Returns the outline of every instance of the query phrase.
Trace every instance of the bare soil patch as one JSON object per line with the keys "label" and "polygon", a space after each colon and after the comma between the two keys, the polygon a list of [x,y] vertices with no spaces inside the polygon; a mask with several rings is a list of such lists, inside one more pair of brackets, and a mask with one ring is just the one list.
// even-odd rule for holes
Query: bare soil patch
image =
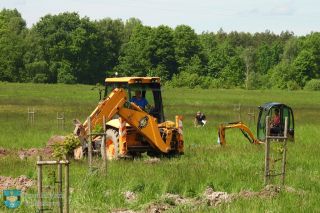
{"label": "bare soil patch", "polygon": [[16,178],[3,176],[0,176],[0,192],[5,189],[19,189],[23,191],[27,191],[26,190],[34,185],[34,180],[30,179],[23,175]]}

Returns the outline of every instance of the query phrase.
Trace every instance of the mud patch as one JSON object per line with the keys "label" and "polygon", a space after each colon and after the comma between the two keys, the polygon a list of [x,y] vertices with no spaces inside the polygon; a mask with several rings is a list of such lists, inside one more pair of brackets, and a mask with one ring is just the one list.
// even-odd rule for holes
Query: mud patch
{"label": "mud patch", "polygon": [[27,178],[27,177],[22,175],[16,178],[10,177],[0,176],[0,192],[5,189],[19,189],[23,191],[27,191],[26,190],[34,185],[34,181],[31,179]]}

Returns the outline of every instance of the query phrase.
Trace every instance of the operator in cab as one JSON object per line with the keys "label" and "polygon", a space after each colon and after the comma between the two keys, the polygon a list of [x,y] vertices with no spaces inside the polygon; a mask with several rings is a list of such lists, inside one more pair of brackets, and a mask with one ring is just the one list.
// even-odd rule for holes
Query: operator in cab
{"label": "operator in cab", "polygon": [[140,90],[136,90],[138,91],[135,91],[135,96],[133,96],[130,100],[130,102],[136,103],[135,104],[144,110],[144,109],[149,105],[147,100],[143,97],[142,98],[142,94]]}

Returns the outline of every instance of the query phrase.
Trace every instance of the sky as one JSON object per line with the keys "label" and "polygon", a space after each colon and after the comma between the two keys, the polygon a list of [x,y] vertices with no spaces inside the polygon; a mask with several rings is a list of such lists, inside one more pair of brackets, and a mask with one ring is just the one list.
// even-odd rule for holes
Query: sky
{"label": "sky", "polygon": [[256,32],[263,32],[267,30],[278,34],[287,30],[292,32],[296,35],[305,35],[311,32],[320,31],[320,1],[316,0],[188,0],[84,0],[0,0],[0,8],[12,9],[16,8],[22,15],[29,27],[38,22],[40,18],[47,14],[55,15],[64,12],[77,12],[82,17],[86,16],[93,20],[99,20],[108,17],[114,19],[118,18],[125,20],[134,17],[140,19],[144,25],[152,26],[167,25],[173,28],[178,25],[185,24],[190,26],[198,33],[207,31],[211,32],[215,32],[222,28],[226,32],[234,31],[255,33]]}

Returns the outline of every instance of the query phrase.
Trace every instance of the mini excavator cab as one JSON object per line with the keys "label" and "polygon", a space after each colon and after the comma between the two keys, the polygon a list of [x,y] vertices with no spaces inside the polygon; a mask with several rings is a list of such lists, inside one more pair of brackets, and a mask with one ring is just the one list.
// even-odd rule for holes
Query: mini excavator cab
{"label": "mini excavator cab", "polygon": [[[257,126],[257,138],[260,142],[265,140],[266,128],[266,117],[269,116],[271,120],[270,130],[270,134],[274,136],[283,136],[284,129],[285,123],[285,119],[287,116],[288,120],[288,128],[287,135],[290,140],[294,140],[294,117],[292,109],[288,106],[284,104],[272,102],[271,103],[267,103],[262,106],[259,107],[260,112],[259,113],[258,121]],[[275,117],[280,116],[277,118]]]}

